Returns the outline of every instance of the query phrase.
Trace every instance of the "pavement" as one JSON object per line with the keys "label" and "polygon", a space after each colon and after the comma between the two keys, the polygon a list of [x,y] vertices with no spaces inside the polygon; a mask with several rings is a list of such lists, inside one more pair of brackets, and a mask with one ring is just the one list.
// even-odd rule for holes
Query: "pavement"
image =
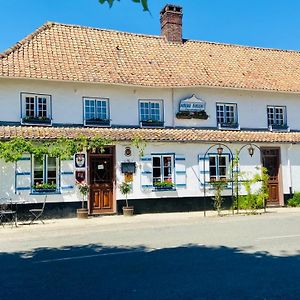
{"label": "pavement", "polygon": [[17,228],[9,226],[0,229],[0,299],[122,299],[300,299],[300,208],[268,208],[266,215],[260,211],[256,215],[238,214],[232,215],[231,211],[222,212],[222,216],[218,217],[216,213],[209,211],[205,218],[201,212],[138,215],[133,217],[115,216],[96,217],[85,220],[71,219],[46,220],[45,224],[21,225]]}

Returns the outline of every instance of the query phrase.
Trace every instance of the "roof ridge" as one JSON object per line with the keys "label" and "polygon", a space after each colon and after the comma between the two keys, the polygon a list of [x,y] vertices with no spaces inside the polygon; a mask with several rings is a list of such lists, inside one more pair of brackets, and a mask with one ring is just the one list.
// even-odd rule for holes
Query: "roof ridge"
{"label": "roof ridge", "polygon": [[256,46],[244,45],[231,43],[206,41],[198,40],[191,40],[187,39],[186,42],[199,43],[209,44],[214,45],[221,45],[229,47],[233,47],[242,48],[259,50],[263,51],[267,51],[282,52],[295,53],[300,54],[300,50],[283,49],[277,48],[262,47]]}
{"label": "roof ridge", "polygon": [[16,50],[20,48],[25,44],[31,40],[40,33],[46,30],[51,28],[55,23],[55,22],[48,21],[39,27],[32,33],[28,35],[24,38],[16,43],[11,47],[4,51],[5,52],[0,53],[0,59],[6,57],[10,54]]}
{"label": "roof ridge", "polygon": [[147,37],[163,39],[166,37],[159,35],[155,35],[139,33],[135,33],[126,31],[124,31],[113,29],[100,28],[91,26],[75,24],[71,24],[56,22],[47,22],[54,25],[58,25],[61,26],[78,28],[89,29],[98,31],[102,31],[119,33],[137,36]]}

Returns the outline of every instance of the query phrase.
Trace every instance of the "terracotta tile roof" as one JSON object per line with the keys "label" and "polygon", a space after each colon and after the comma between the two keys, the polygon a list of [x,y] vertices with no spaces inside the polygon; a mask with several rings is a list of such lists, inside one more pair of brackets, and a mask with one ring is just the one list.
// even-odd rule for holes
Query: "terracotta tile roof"
{"label": "terracotta tile roof", "polygon": [[260,143],[300,143],[300,132],[280,132],[258,131],[235,131],[215,130],[193,129],[152,129],[130,128],[82,128],[60,127],[38,127],[16,126],[0,126],[0,139],[4,140],[16,137],[22,137],[30,139],[45,140],[53,139],[61,137],[67,137],[71,138],[83,135],[88,137],[99,136],[111,139],[114,141],[132,141],[133,137],[138,137],[150,142],[212,142],[210,143],[217,142]]}
{"label": "terracotta tile roof", "polygon": [[280,91],[300,92],[300,52],[258,48],[188,40],[181,44],[168,42],[164,37],[142,35],[91,28],[81,26],[52,23],[46,23],[35,32],[0,55],[0,77],[29,78],[55,80],[143,86],[156,87],[179,87],[210,86]]}

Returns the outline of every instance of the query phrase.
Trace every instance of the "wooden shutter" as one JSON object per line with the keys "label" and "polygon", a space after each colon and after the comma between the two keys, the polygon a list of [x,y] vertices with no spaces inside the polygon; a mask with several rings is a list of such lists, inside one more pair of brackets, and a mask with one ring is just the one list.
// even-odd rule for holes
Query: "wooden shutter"
{"label": "wooden shutter", "polygon": [[75,181],[74,170],[73,163],[74,165],[74,161],[73,159],[71,160],[61,160],[60,163],[60,184],[61,192],[69,192],[75,189]]}
{"label": "wooden shutter", "polygon": [[31,158],[29,154],[27,155],[23,155],[15,164],[15,192],[16,194],[25,193],[29,194],[31,190]]}
{"label": "wooden shutter", "polygon": [[142,156],[140,160],[141,164],[141,187],[142,189],[146,189],[153,188],[153,177],[152,160],[152,156],[150,155],[145,155],[143,158]]}
{"label": "wooden shutter", "polygon": [[209,161],[209,157],[207,154],[204,159],[204,154],[199,154],[198,158],[199,168],[199,176],[200,188],[203,188],[205,182],[206,186],[207,186],[209,181],[210,181]]}
{"label": "wooden shutter", "polygon": [[186,188],[187,184],[186,164],[185,156],[183,155],[176,154],[175,157],[175,180],[176,188]]}

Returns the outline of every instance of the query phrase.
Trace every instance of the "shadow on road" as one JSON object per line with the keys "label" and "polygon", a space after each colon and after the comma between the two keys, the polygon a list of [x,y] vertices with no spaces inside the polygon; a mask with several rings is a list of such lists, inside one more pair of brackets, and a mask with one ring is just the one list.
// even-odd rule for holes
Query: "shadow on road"
{"label": "shadow on road", "polygon": [[176,248],[156,249],[148,249],[143,247],[127,248],[117,248],[98,245],[88,245],[59,248],[39,248],[29,253],[0,253],[0,299],[139,299],[285,299],[300,299],[300,254],[293,256],[277,257],[262,253],[247,254],[236,248],[220,247],[213,248],[194,245],[188,245]]}

